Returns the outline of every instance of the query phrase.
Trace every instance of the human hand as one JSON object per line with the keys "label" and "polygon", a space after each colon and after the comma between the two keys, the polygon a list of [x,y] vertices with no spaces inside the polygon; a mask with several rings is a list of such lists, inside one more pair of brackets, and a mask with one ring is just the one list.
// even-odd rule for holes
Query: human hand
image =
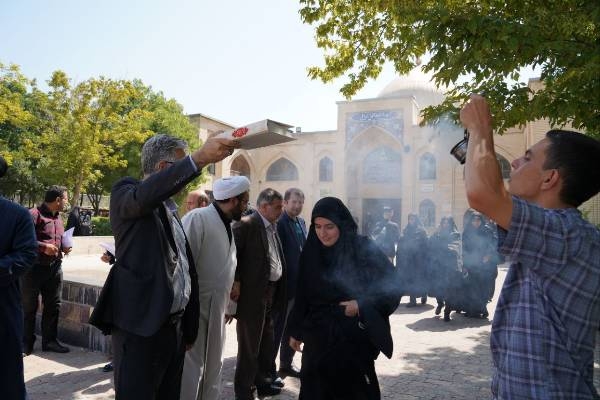
{"label": "human hand", "polygon": [[234,281],[230,294],[230,299],[236,302],[238,301],[240,294],[241,289],[241,285],[240,281]]}
{"label": "human hand", "polygon": [[69,248],[63,248],[62,250],[65,255],[67,255],[72,251],[72,247],[67,247]]}
{"label": "human hand", "polygon": [[225,314],[224,319],[225,319],[225,323],[228,324],[229,324],[233,321],[234,317],[234,316],[229,314]]}
{"label": "human hand", "polygon": [[469,101],[464,105],[460,112],[460,120],[462,124],[467,130],[471,134],[487,133],[492,131],[492,118],[489,106],[487,100],[482,95],[472,94]]}
{"label": "human hand", "polygon": [[59,250],[58,247],[52,244],[46,243],[44,243],[41,250],[42,250],[43,253],[49,256],[56,256],[59,254]]}
{"label": "human hand", "polygon": [[193,345],[194,344],[185,344],[185,346],[186,352],[192,349]]}
{"label": "human hand", "polygon": [[303,350],[303,342],[292,337],[290,337],[289,342],[289,346],[294,350],[297,352],[302,352]]}
{"label": "human hand", "polygon": [[108,263],[110,262],[110,258],[111,258],[109,254],[105,252],[106,253],[103,253],[101,257],[101,261],[106,262],[104,263]]}
{"label": "human hand", "polygon": [[345,307],[344,313],[346,317],[353,317],[358,315],[359,313],[359,309],[358,304],[356,300],[350,300],[348,301],[343,301],[338,304]]}
{"label": "human hand", "polygon": [[235,148],[239,147],[239,143],[234,140],[223,138],[209,137],[202,146],[191,154],[193,160],[199,168],[201,168],[211,163],[220,161],[233,153]]}

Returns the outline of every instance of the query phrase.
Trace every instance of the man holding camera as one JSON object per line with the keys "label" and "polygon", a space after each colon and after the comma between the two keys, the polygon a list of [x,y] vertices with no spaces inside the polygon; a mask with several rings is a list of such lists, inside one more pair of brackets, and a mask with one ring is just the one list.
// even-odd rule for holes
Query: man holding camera
{"label": "man holding camera", "polygon": [[523,156],[514,161],[507,190],[504,185],[494,148],[491,113],[485,98],[474,94],[460,112],[461,122],[470,134],[465,169],[465,183],[469,205],[494,220],[498,226],[498,249],[511,263],[497,306],[492,324],[491,345],[493,364],[492,392],[494,399],[598,399],[593,383],[595,338],[600,318],[600,230],[584,219],[577,207],[600,191],[600,141],[576,132],[559,130],[547,131],[546,137],[529,148]]}

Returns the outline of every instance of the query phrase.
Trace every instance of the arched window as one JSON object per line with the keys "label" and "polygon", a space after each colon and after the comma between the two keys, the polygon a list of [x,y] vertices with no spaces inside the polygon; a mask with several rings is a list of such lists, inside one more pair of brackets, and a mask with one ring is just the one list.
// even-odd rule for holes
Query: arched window
{"label": "arched window", "polygon": [[251,178],[250,173],[250,169],[249,165],[247,161],[243,156],[239,155],[239,156],[235,158],[231,165],[230,172],[231,177],[232,176],[238,175],[242,176],[246,176],[249,180]]}
{"label": "arched window", "polygon": [[298,171],[295,165],[291,162],[285,158],[280,158],[269,166],[266,175],[266,181],[291,181],[298,180]]}
{"label": "arched window", "polygon": [[435,227],[435,205],[430,199],[424,199],[419,205],[419,217],[421,221],[425,227]]}
{"label": "arched window", "polygon": [[509,163],[507,159],[502,156],[498,154],[497,155],[497,159],[499,163],[503,179],[509,179],[510,177],[511,168],[510,161]]}
{"label": "arched window", "polygon": [[328,182],[333,180],[333,163],[332,159],[328,157],[325,157],[320,160],[319,165],[319,181],[324,182]]}
{"label": "arched window", "polygon": [[419,179],[422,180],[436,179],[436,160],[434,155],[430,153],[425,153],[420,157],[419,164]]}
{"label": "arched window", "polygon": [[400,154],[387,147],[382,146],[372,151],[365,157],[363,165],[363,181],[369,183],[379,183],[400,182],[401,180],[402,159]]}

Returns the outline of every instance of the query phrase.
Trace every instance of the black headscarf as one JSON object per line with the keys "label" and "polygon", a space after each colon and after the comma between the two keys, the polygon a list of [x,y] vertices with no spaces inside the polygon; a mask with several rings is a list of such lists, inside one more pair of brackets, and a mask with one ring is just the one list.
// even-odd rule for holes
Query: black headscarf
{"label": "black headscarf", "polygon": [[[408,222],[404,229],[403,234],[405,236],[411,236],[421,232],[425,232],[424,226],[423,225],[418,215],[414,213],[410,213],[409,215],[408,213]],[[414,218],[415,222],[414,224],[410,224],[410,217]]]}
{"label": "black headscarf", "polygon": [[[326,197],[319,200],[314,206],[311,217],[311,224],[306,244],[303,248],[302,257],[306,259],[307,264],[319,269],[328,271],[327,276],[349,296],[353,294],[355,285],[354,278],[358,278],[355,273],[347,274],[348,269],[355,270],[355,262],[354,251],[357,238],[357,225],[348,209],[339,198],[332,197]],[[338,227],[340,235],[334,246],[327,247],[322,244],[316,234],[314,223],[317,217],[325,218],[331,221]]]}

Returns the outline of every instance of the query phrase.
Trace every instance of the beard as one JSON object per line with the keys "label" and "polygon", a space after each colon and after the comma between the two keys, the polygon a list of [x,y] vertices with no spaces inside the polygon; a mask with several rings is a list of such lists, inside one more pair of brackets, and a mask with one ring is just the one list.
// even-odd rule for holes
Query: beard
{"label": "beard", "polygon": [[236,209],[232,210],[232,215],[231,217],[233,221],[240,221],[241,218],[243,214],[243,209],[242,211],[241,207],[237,207]]}

